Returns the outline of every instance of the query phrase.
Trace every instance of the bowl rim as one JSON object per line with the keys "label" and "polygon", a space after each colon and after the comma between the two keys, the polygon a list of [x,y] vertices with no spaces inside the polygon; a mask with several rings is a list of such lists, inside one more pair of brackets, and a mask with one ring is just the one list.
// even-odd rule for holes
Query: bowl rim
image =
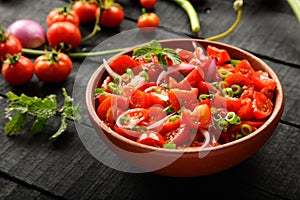
{"label": "bowl rim", "polygon": [[[230,147],[235,146],[248,140],[250,140],[260,134],[262,130],[270,126],[277,116],[282,114],[284,106],[284,91],[281,82],[276,74],[271,67],[262,60],[253,54],[249,52],[238,47],[234,46],[222,42],[203,40],[205,39],[181,38],[176,39],[170,39],[156,40],[160,43],[165,43],[177,41],[194,41],[200,43],[205,43],[220,46],[234,50],[251,57],[256,61],[262,64],[271,78],[277,82],[276,91],[276,97],[272,113],[261,127],[260,127],[252,133],[239,139],[233,141],[228,143],[212,147],[190,147],[179,149],[170,149],[160,148],[138,143],[125,137],[120,135],[107,126],[101,119],[97,116],[95,108],[93,104],[93,92],[95,88],[91,87],[99,79],[98,75],[102,73],[105,70],[102,63],[92,75],[90,78],[86,88],[85,97],[85,101],[87,110],[91,120],[99,124],[99,128],[103,129],[117,139],[134,146],[145,149],[151,151],[156,151],[164,153],[177,154],[189,154],[198,153],[215,152],[226,149]],[[129,53],[134,49],[150,42],[148,42],[133,46],[128,49],[114,55],[108,59],[108,61],[127,53]]]}

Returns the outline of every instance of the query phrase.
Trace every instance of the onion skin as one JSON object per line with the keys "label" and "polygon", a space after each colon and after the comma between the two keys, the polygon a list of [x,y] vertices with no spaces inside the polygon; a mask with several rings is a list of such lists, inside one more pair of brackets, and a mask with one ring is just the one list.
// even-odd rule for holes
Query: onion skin
{"label": "onion skin", "polygon": [[27,19],[22,19],[14,22],[7,28],[6,33],[15,35],[20,41],[21,42],[23,47],[26,48],[35,48],[39,47],[44,44],[46,40],[46,36],[44,28],[38,23],[36,21]]}

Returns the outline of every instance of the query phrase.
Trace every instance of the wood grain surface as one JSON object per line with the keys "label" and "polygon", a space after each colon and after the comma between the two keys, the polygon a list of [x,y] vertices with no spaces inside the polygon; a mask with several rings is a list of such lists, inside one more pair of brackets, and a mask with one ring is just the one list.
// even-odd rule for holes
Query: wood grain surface
{"label": "wood grain surface", "polygon": [[[233,197],[243,199],[300,199],[300,150],[299,146],[300,136],[300,26],[285,0],[264,1],[260,0],[244,1],[242,21],[233,33],[219,41],[240,47],[258,56],[273,68],[282,82],[285,92],[285,109],[277,129],[267,143],[254,155],[244,162],[226,171],[209,176],[189,178],[176,178],[160,176],[150,173],[127,173],[113,169],[104,165],[89,153],[78,136],[74,122],[70,122],[67,132],[59,140],[49,143],[48,138],[59,126],[59,118],[52,119],[44,132],[36,135],[30,134],[30,126],[34,119],[29,119],[28,125],[14,137],[6,137],[3,128],[7,120],[3,111],[8,104],[5,98],[0,100],[0,199],[155,199],[167,196],[171,198],[181,197],[185,199],[191,196],[201,198],[205,196],[216,198]],[[153,12],[157,13],[160,18],[160,28],[167,28],[194,38],[206,38],[224,31],[234,22],[236,15],[232,8],[232,0],[207,0],[195,5],[201,24],[201,31],[197,34],[192,33],[187,15],[178,5],[169,0],[159,0]],[[0,0],[0,24],[6,26],[19,19],[24,18],[37,20],[46,30],[45,18],[52,8],[68,5],[68,1],[56,0]],[[58,95],[59,103],[62,105],[61,88],[65,87],[71,95],[77,74],[77,73],[82,63],[82,59],[74,59],[72,75],[64,82],[57,84],[45,84],[38,81],[36,77],[28,84],[18,87],[10,86],[0,75],[0,93],[4,94],[10,91],[20,94],[43,96],[54,93]],[[137,0],[117,0],[124,7],[125,19],[119,28],[111,29],[103,28],[95,37],[81,45],[76,51],[91,51],[95,45],[116,34],[136,28],[136,21],[141,13],[141,8]],[[93,24],[80,25],[83,36],[91,31]],[[87,133],[93,131],[91,126],[87,123],[84,127]],[[97,57],[93,63],[97,65]]]}

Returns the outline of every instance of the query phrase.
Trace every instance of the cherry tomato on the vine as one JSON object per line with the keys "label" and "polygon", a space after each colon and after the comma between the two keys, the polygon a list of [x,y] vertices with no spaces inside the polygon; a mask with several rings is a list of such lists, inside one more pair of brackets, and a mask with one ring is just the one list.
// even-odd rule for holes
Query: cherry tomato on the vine
{"label": "cherry tomato on the vine", "polygon": [[80,21],[80,23],[85,23],[93,21],[96,19],[95,16],[95,14],[99,7],[98,6],[96,3],[89,1],[77,1],[73,4],[72,8],[79,17]]}
{"label": "cherry tomato on the vine", "polygon": [[63,7],[61,8],[56,8],[49,12],[46,19],[47,26],[49,27],[53,24],[57,22],[60,22],[67,21],[74,24],[74,25],[79,26],[80,21],[79,17],[75,12],[74,10],[71,10],[67,7]]}
{"label": "cherry tomato on the vine", "polygon": [[10,35],[4,33],[4,31],[2,32],[0,32],[0,63],[4,60],[6,59],[6,55],[7,53],[12,55],[23,52],[22,51],[22,45],[19,39],[13,35],[10,34]]}
{"label": "cherry tomato on the vine", "polygon": [[[118,27],[122,22],[124,18],[124,12],[122,7],[118,5],[112,5],[102,10],[102,13],[100,21],[100,25],[103,26],[107,27],[112,28]],[[97,18],[100,13],[100,9],[97,9],[95,17]]]}
{"label": "cherry tomato on the vine", "polygon": [[5,80],[9,83],[13,85],[21,85],[26,83],[30,81],[34,73],[34,69],[32,61],[28,58],[20,54],[16,54],[12,56],[10,56],[5,60],[3,61],[2,68],[2,74]]}
{"label": "cherry tomato on the vine", "polygon": [[46,82],[59,82],[63,81],[68,77],[72,70],[72,62],[68,55],[65,54],[60,52],[61,53],[50,53],[48,56],[47,54],[39,56],[35,61],[34,64],[35,73],[39,80]]}
{"label": "cherry tomato on the vine", "polygon": [[140,0],[140,3],[143,8],[150,9],[154,8],[157,2],[157,0]]}
{"label": "cherry tomato on the vine", "polygon": [[139,17],[137,22],[138,28],[142,28],[153,27],[153,28],[158,27],[159,23],[159,17],[154,13],[145,13],[143,14]]}
{"label": "cherry tomato on the vine", "polygon": [[74,49],[80,44],[81,40],[81,34],[79,28],[75,25],[69,22],[56,22],[48,28],[47,34],[47,38],[49,42],[51,47],[56,47],[63,43],[66,45],[70,45],[70,49]]}

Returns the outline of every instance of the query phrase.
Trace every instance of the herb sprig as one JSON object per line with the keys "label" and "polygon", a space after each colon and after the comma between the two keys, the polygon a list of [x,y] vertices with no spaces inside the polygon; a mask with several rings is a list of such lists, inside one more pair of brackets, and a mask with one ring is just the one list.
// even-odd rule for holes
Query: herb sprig
{"label": "herb sprig", "polygon": [[10,120],[6,124],[4,128],[5,134],[9,136],[15,135],[26,123],[27,115],[35,116],[35,120],[31,128],[31,132],[34,134],[42,132],[46,126],[49,119],[54,116],[57,115],[61,116],[61,123],[59,128],[48,140],[54,140],[58,138],[61,134],[67,130],[67,119],[76,121],[80,121],[80,108],[79,104],[73,107],[73,100],[68,94],[65,88],[62,88],[64,99],[64,104],[62,108],[58,109],[57,102],[57,97],[53,94],[49,95],[44,98],[34,97],[30,97],[24,94],[22,94],[19,96],[11,92],[7,92],[7,98],[10,102],[8,106],[5,109],[5,113],[10,116]]}
{"label": "herb sprig", "polygon": [[134,50],[132,56],[134,57],[132,58],[138,59],[142,58],[146,59],[150,57],[152,57],[152,55],[156,55],[158,59],[158,62],[163,65],[161,66],[165,69],[168,65],[168,59],[170,59],[173,63],[174,64],[179,64],[181,63],[181,59],[174,49],[168,48],[162,48],[161,44],[157,41],[156,40],[152,40],[149,44],[144,45]]}

